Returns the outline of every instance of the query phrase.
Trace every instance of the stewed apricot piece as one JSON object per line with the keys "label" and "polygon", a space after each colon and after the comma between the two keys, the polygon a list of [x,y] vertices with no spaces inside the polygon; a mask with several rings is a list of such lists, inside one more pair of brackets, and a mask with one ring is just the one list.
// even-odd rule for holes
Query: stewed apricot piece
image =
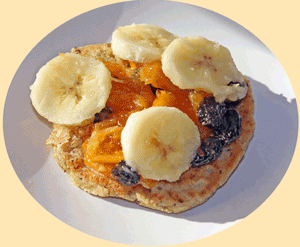
{"label": "stewed apricot piece", "polygon": [[149,86],[144,85],[140,83],[140,85],[136,83],[128,81],[120,82],[112,81],[112,89],[109,98],[107,102],[107,106],[111,108],[116,112],[126,112],[134,110],[141,110],[151,106],[153,101],[155,97],[152,92]]}
{"label": "stewed apricot piece", "polygon": [[151,84],[153,87],[161,89],[172,92],[176,92],[181,90],[171,82],[169,78],[164,75],[162,68],[161,61],[154,61],[154,62],[146,64],[144,64],[144,66],[140,68],[139,74],[141,81],[142,81],[146,84]]}
{"label": "stewed apricot piece", "polygon": [[94,125],[94,129],[89,139],[85,141],[83,145],[84,157],[84,161],[86,165],[96,170],[105,174],[110,174],[111,169],[118,163],[124,159],[121,144],[121,131],[131,113],[137,111],[150,107],[155,98],[149,86],[139,83],[135,83],[129,80],[124,81],[112,81],[112,89],[106,105],[110,110],[109,117],[102,120]]}
{"label": "stewed apricot piece", "polygon": [[[101,125],[96,124],[96,125],[92,133],[90,138],[86,140],[83,144],[84,156],[84,161],[86,165],[98,171],[100,168],[105,171],[105,166],[108,164],[114,164],[118,163],[124,159],[121,144],[121,133],[124,127],[117,126],[109,127],[103,129]],[[111,169],[110,165],[108,168]]]}
{"label": "stewed apricot piece", "polygon": [[156,91],[156,98],[153,103],[153,106],[162,106],[175,107],[177,108],[188,115],[196,124],[197,121],[196,114],[190,101],[187,94],[181,93],[177,93],[169,92],[161,90]]}

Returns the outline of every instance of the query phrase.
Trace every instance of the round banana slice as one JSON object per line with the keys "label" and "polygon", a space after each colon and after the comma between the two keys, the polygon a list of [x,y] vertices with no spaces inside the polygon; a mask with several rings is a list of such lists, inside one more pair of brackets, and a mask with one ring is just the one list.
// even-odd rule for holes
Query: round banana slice
{"label": "round banana slice", "polygon": [[110,73],[103,63],[94,59],[81,56],[76,54],[67,53],[58,55],[41,68],[37,74],[35,82],[30,86],[31,92],[30,97],[34,107],[40,115],[44,117],[49,121],[57,124],[66,125],[79,125],[86,120],[92,119],[96,113],[101,111],[104,108],[112,87],[111,82],[112,78]]}
{"label": "round banana slice", "polygon": [[[165,50],[162,55],[162,69],[165,75],[176,85],[182,89],[201,89],[213,93],[217,101],[221,102],[227,99],[232,99],[236,100],[245,96],[247,91],[247,87],[237,87],[236,85],[244,83],[244,77],[238,70],[229,51],[226,47],[200,36],[194,37],[189,36],[184,38],[179,38],[173,41]],[[236,83],[234,87],[227,85],[231,82]]]}
{"label": "round banana slice", "polygon": [[125,160],[127,164],[145,178],[159,180],[165,180],[173,182],[179,179],[182,173],[191,167],[191,163],[200,145],[200,135],[197,127],[191,119],[187,115],[176,108],[172,107],[156,106],[131,114],[127,121],[125,126],[121,134],[121,143]]}
{"label": "round banana slice", "polygon": [[144,24],[139,24],[137,25],[133,24],[128,26],[120,27],[113,32],[111,45],[113,53],[117,56],[125,60],[127,60],[144,63],[149,63],[153,61],[161,59],[161,55],[165,49],[177,36],[171,33],[160,27],[154,25]]}

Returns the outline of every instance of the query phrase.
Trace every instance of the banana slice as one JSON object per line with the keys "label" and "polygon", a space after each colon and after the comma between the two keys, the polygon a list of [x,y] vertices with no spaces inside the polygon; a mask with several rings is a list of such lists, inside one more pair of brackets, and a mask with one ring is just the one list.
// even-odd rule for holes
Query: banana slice
{"label": "banana slice", "polygon": [[137,24],[139,25],[132,24],[132,25],[121,27],[114,31],[112,35],[112,42],[111,42],[113,54],[125,60],[127,60],[144,63],[149,63],[153,61],[161,59],[161,55],[165,49],[177,36],[171,33],[160,27],[154,25],[144,24]]}
{"label": "banana slice", "polygon": [[194,37],[189,36],[184,38],[179,38],[173,41],[165,50],[162,55],[162,69],[166,76],[176,85],[182,89],[201,89],[213,93],[217,101],[221,102],[227,99],[234,99],[236,100],[245,96],[247,91],[247,87],[237,87],[238,83],[233,87],[227,85],[231,82],[240,83],[240,84],[244,83],[244,77],[238,70],[229,51],[226,47],[200,36]]}
{"label": "banana slice", "polygon": [[127,164],[145,178],[159,180],[166,180],[173,182],[179,179],[181,174],[190,168],[193,159],[200,145],[200,137],[199,132],[195,124],[187,115],[176,108],[172,107],[156,106],[131,114],[126,123],[121,135],[121,143],[125,160]]}
{"label": "banana slice", "polygon": [[112,78],[110,73],[103,63],[94,59],[81,56],[76,54],[66,53],[58,56],[54,58],[41,68],[37,74],[35,82],[30,86],[31,92],[30,96],[33,105],[39,114],[51,122],[63,125],[79,125],[86,120],[92,119],[96,113],[101,111],[104,108],[112,87],[111,82]]}

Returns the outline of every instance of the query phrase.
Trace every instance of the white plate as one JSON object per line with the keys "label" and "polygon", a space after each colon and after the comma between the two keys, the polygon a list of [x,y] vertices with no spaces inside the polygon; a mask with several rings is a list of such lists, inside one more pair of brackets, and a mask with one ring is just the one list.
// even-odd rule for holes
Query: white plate
{"label": "white plate", "polygon": [[[298,120],[297,107],[294,92],[286,74],[278,61],[266,46],[252,34],[239,25],[226,18],[215,13],[195,6],[175,2],[155,1],[132,1],[107,6],[85,13],[65,23],[46,36],[28,55],[19,68],[11,84],[6,101],[4,115],[4,132],[7,149],[11,162],[20,180],[38,203],[62,221],[79,230],[102,239],[120,243],[136,245],[169,245],[193,241],[216,233],[231,226],[251,213],[265,201],[278,185],[288,168],[294,152],[298,133]],[[73,47],[110,41],[111,34],[116,27],[132,24],[133,22],[158,25],[180,36],[201,35],[216,41],[229,48],[239,69],[251,80],[256,104],[255,118],[257,123],[255,135],[241,164],[226,184],[206,203],[189,211],[176,215],[169,215],[144,208],[132,203],[116,199],[103,199],[92,196],[73,186],[69,181],[67,176],[58,166],[44,143],[51,131],[51,125],[37,115],[31,105],[29,97],[29,86],[35,81],[35,75],[41,66],[60,52],[68,52]]]}

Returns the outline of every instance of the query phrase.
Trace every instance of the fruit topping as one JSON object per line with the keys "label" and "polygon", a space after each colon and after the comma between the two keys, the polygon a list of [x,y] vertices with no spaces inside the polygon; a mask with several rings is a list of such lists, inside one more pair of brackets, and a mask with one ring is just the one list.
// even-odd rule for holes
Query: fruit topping
{"label": "fruit topping", "polygon": [[222,143],[218,137],[210,137],[203,143],[202,144],[200,148],[203,153],[203,155],[201,155],[198,153],[197,153],[192,162],[192,167],[197,167],[208,164],[209,163],[217,159],[218,157],[221,153],[223,149],[223,147]]}
{"label": "fruit topping", "polygon": [[131,167],[127,165],[125,161],[123,160],[115,166],[112,170],[112,174],[117,180],[117,181],[123,185],[127,186],[131,186],[135,185],[139,182],[140,178],[140,176],[137,172],[133,171]]}
{"label": "fruit topping", "polygon": [[162,89],[171,92],[176,92],[180,91],[180,88],[173,84],[167,76],[163,73],[162,68],[161,61],[159,60],[151,63],[147,63],[142,66],[144,67],[141,67],[139,72],[140,80],[144,82],[145,84],[149,84],[156,88]]}
{"label": "fruit topping", "polygon": [[201,143],[198,129],[194,122],[185,113],[174,107],[158,106],[151,107],[131,114],[126,123],[121,135],[121,142],[123,150],[124,158],[127,164],[135,170],[144,178],[158,180],[166,180],[170,182],[178,181],[182,173],[190,168],[193,158],[197,152]]}
{"label": "fruit topping", "polygon": [[121,134],[123,127],[116,126],[110,127],[102,128],[101,124],[96,124],[92,132],[91,137],[86,140],[83,144],[84,157],[84,161],[85,165],[92,168],[97,171],[100,169],[102,172],[107,164],[116,164],[123,160],[124,158],[121,145]]}
{"label": "fruit topping", "polygon": [[63,125],[82,125],[85,121],[93,119],[95,114],[104,108],[112,87],[111,80],[112,80],[110,72],[103,63],[92,58],[70,53],[64,53],[54,58],[41,68],[37,74],[35,82],[30,87],[31,91],[30,95],[33,105],[39,114],[51,122]]}
{"label": "fruit topping", "polygon": [[103,121],[104,119],[108,119],[111,113],[115,112],[114,111],[111,107],[107,106],[105,108],[101,110],[101,112],[95,114],[94,124],[95,123],[97,123]]}
{"label": "fruit topping", "polygon": [[225,100],[224,102],[226,106],[227,109],[232,109],[236,107],[241,101],[241,99],[240,99],[236,101]]}
{"label": "fruit topping", "polygon": [[199,105],[197,111],[197,115],[199,120],[202,125],[210,127],[214,129],[219,127],[223,123],[223,119],[226,111],[227,111],[225,103],[220,103],[216,102],[214,97],[208,97],[210,96],[203,98],[203,100]]}
{"label": "fruit topping", "polygon": [[233,109],[237,104],[237,102],[226,101],[222,103],[219,103],[215,101],[214,97],[206,96],[198,106],[197,113],[198,119],[201,124],[210,128],[213,130],[213,136],[208,138],[205,142],[203,142],[200,148],[203,154],[204,155],[197,154],[192,162],[192,167],[196,167],[207,164],[215,160],[222,153],[223,147],[228,145],[238,138],[241,132],[242,123],[242,119],[238,112]]}
{"label": "fruit topping", "polygon": [[108,99],[106,105],[113,109],[114,109],[115,113],[122,112],[129,112],[135,110],[141,110],[150,107],[155,98],[153,94],[149,85],[144,85],[141,83],[134,83],[130,81],[119,82],[112,80],[112,89]]}
{"label": "fruit topping", "polygon": [[170,42],[178,37],[171,33],[160,27],[154,25],[144,24],[133,24],[128,26],[120,27],[113,32],[112,37],[112,48],[114,55],[126,60],[143,63],[149,63],[153,61],[161,59],[161,55]]}
{"label": "fruit topping", "polygon": [[245,96],[245,93],[246,95],[248,89],[248,85],[247,85],[246,81],[241,82],[243,83],[237,82],[232,82],[232,81],[227,85],[230,86],[237,88],[237,92],[235,95],[231,95],[234,97],[226,99],[224,102],[225,103],[227,108],[235,108],[241,101]]}
{"label": "fruit topping", "polygon": [[215,129],[215,132],[218,137],[221,141],[224,146],[228,145],[238,138],[241,132],[242,123],[242,119],[238,112],[233,109],[229,109],[231,110],[227,110],[224,116],[222,125],[218,127],[220,128]]}
{"label": "fruit topping", "polygon": [[172,41],[162,54],[162,69],[164,73],[171,81],[175,85],[182,89],[200,89],[212,93],[218,102],[222,102],[226,99],[235,100],[239,99],[245,96],[246,91],[244,87],[236,86],[227,86],[231,81],[243,83],[244,79],[243,75],[240,73],[235,64],[229,50],[225,47],[217,43],[200,36],[194,37],[188,36],[190,37],[178,38]]}

